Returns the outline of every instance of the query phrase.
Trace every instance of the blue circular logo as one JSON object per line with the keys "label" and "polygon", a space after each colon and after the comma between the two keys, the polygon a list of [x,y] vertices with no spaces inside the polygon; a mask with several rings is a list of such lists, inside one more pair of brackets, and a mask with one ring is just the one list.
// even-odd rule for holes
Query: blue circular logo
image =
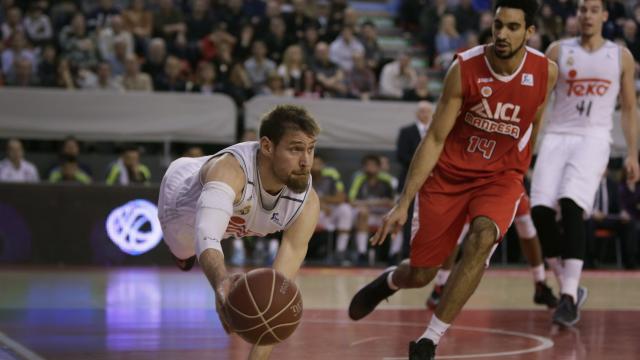
{"label": "blue circular logo", "polygon": [[129,202],[112,210],[107,219],[106,224],[107,233],[112,242],[115,244],[124,252],[131,255],[139,255],[147,252],[156,247],[162,238],[162,232],[160,223],[157,216],[157,207],[152,203],[143,199],[137,199]]}

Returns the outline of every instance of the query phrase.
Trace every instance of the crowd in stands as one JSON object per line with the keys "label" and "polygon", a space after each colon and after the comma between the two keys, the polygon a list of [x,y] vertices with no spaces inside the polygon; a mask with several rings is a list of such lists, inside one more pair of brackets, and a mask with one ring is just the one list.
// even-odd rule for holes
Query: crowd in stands
{"label": "crowd in stands", "polygon": [[[34,86],[84,90],[224,93],[233,97],[238,105],[255,95],[293,96],[310,98],[331,97],[367,99],[380,98],[415,100],[434,100],[438,93],[432,93],[428,74],[437,74],[448,66],[455,52],[489,41],[491,22],[490,1],[405,0],[399,2],[395,33],[408,43],[405,49],[393,53],[385,52],[381,44],[375,19],[361,15],[344,0],[313,1],[303,0],[27,0],[1,0],[0,5],[0,85],[24,87]],[[552,41],[577,34],[576,0],[545,0],[537,24],[538,31],[529,45],[542,50]],[[605,27],[605,36],[628,46],[637,59],[640,52],[637,29],[640,18],[640,6],[629,2],[609,1],[609,20]]]}
{"label": "crowd in stands", "polygon": [[16,138],[6,140],[6,147],[5,158],[0,161],[0,182],[21,183],[36,183],[40,182],[59,183],[71,183],[87,185],[94,183],[103,183],[109,185],[129,185],[136,184],[149,185],[151,180],[151,174],[147,166],[140,162],[140,147],[133,145],[126,145],[121,147],[119,157],[110,164],[105,179],[94,179],[92,168],[80,160],[80,144],[75,138],[69,137],[62,141],[58,155],[58,161],[42,172],[32,163],[26,159],[22,141]]}

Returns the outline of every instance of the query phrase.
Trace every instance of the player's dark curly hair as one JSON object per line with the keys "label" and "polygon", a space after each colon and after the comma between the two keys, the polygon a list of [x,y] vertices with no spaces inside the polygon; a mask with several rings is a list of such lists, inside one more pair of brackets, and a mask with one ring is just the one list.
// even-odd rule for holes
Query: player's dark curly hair
{"label": "player's dark curly hair", "polygon": [[277,146],[287,130],[301,131],[310,136],[316,137],[319,133],[320,129],[313,117],[302,106],[288,105],[278,105],[263,117],[259,131],[260,138],[264,136],[271,140]]}
{"label": "player's dark curly hair", "polygon": [[501,7],[505,7],[519,9],[523,11],[525,15],[525,24],[527,28],[532,25],[534,25],[534,19],[537,12],[539,8],[539,4],[537,0],[496,0],[495,2],[494,11]]}

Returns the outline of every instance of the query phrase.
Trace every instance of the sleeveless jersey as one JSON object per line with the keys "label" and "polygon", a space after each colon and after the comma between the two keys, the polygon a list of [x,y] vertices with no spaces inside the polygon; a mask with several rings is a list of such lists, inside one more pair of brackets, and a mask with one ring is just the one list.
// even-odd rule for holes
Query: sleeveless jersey
{"label": "sleeveless jersey", "polygon": [[183,189],[180,190],[175,204],[178,209],[191,209],[195,212],[196,204],[203,187],[200,170],[209,160],[225,154],[230,154],[236,158],[243,170],[246,177],[246,182],[242,192],[240,200],[233,204],[233,213],[223,238],[233,237],[256,236],[263,236],[287,229],[298,217],[306,201],[311,184],[311,176],[307,185],[307,189],[302,193],[296,193],[285,187],[279,195],[273,208],[269,210],[262,205],[260,178],[258,174],[257,159],[259,148],[259,142],[244,142],[229,147],[211,156],[207,156],[194,159],[191,165],[191,173],[184,181]]}
{"label": "sleeveless jersey", "polygon": [[547,120],[546,133],[566,133],[591,136],[610,139],[610,133],[613,126],[613,115],[618,94],[620,90],[620,78],[622,73],[621,54],[621,48],[613,42],[607,40],[601,47],[593,52],[589,52],[582,47],[578,38],[572,38],[559,42],[558,64],[559,68],[558,81],[555,90],[555,100]]}
{"label": "sleeveless jersey", "polygon": [[530,138],[536,112],[545,100],[548,78],[548,59],[541,53],[531,48],[527,48],[521,64],[511,76],[502,76],[494,72],[484,54],[486,46],[478,46],[457,55],[460,68],[463,102],[454,126],[446,139],[443,151],[436,166],[436,170],[454,179],[485,178],[505,172],[515,172],[523,174],[527,171],[531,158]]}

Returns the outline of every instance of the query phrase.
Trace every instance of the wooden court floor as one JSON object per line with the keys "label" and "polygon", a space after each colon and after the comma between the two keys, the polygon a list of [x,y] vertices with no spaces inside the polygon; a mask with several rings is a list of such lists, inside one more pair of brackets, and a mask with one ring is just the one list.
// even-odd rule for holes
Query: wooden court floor
{"label": "wooden court floor", "polygon": [[[249,346],[236,336],[226,336],[215,315],[213,293],[199,269],[184,273],[168,268],[116,268],[107,270],[94,268],[0,268],[0,360],[26,359],[30,360],[51,359],[87,360],[115,359],[246,359]],[[527,270],[489,270],[466,308],[441,342],[438,351],[438,359],[640,359],[640,272],[603,271],[586,273],[583,282],[589,289],[589,296],[579,325],[572,329],[561,329],[550,325],[550,312],[531,303],[533,285]],[[423,306],[430,288],[400,292],[361,322],[350,322],[346,312],[349,300],[357,289],[378,274],[380,270],[309,268],[302,271],[297,281],[302,290],[305,310],[302,324],[290,339],[276,347],[271,359],[388,359],[406,359],[408,342],[422,334],[431,314]]]}

